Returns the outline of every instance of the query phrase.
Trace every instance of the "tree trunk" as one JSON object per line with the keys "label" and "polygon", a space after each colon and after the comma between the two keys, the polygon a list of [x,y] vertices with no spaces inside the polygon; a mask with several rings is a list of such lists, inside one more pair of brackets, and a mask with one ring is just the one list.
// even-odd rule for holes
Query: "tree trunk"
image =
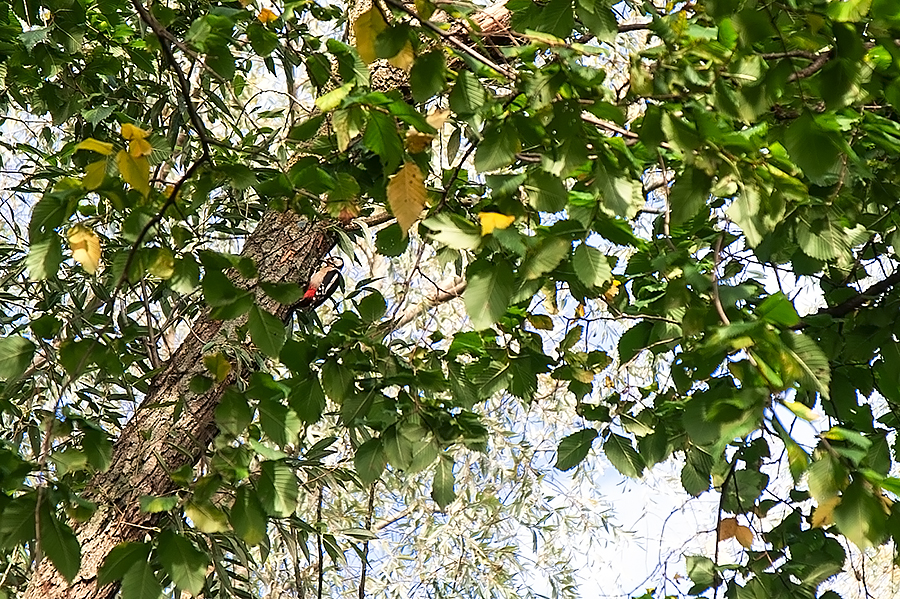
{"label": "tree trunk", "polygon": [[[231,377],[201,394],[194,394],[189,389],[191,379],[197,374],[208,374],[203,364],[203,348],[222,333],[232,338],[246,318],[229,321],[212,320],[205,314],[198,318],[187,337],[162,371],[152,379],[149,392],[116,441],[110,469],[95,476],[85,496],[99,505],[98,510],[89,521],[75,528],[83,555],[80,572],[70,586],[47,559],[41,560],[30,581],[24,599],[80,599],[113,597],[117,590],[114,585],[95,590],[97,571],[109,551],[121,542],[142,540],[149,527],[155,526],[158,515],[141,513],[138,498],[143,495],[162,496],[173,492],[179,487],[170,478],[169,473],[187,464],[193,465],[200,459],[216,432],[214,411]],[[242,255],[254,259],[258,269],[258,278],[251,281],[232,276],[236,286],[246,289],[254,288],[259,306],[281,316],[287,309],[265,295],[253,284],[257,281],[293,282],[304,281],[334,244],[324,225],[303,223],[294,212],[268,212],[247,240]]]}

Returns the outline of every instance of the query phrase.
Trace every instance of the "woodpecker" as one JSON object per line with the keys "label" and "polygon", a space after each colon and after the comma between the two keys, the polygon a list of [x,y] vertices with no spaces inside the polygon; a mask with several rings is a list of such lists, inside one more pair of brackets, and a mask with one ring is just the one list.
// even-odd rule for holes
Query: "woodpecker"
{"label": "woodpecker", "polygon": [[291,312],[298,310],[314,310],[328,299],[342,283],[340,270],[343,266],[343,260],[339,257],[331,257],[326,259],[324,265],[310,277],[305,293],[291,308]]}

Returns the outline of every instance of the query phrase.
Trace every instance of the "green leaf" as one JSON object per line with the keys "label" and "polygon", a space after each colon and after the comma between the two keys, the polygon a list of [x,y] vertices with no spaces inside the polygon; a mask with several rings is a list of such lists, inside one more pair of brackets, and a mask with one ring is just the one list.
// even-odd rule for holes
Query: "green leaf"
{"label": "green leaf", "polygon": [[540,240],[522,266],[521,273],[528,280],[536,279],[553,270],[568,256],[571,249],[571,243],[567,240],[560,237],[550,237]]}
{"label": "green leaf", "polygon": [[573,258],[573,266],[578,277],[587,287],[600,287],[608,282],[612,279],[612,272],[608,261],[605,255],[597,249],[582,242],[575,250]]}
{"label": "green leaf", "polygon": [[561,440],[558,447],[555,467],[560,470],[565,471],[575,467],[584,460],[592,446],[592,444],[599,434],[597,430],[593,428],[588,428],[571,434]]}
{"label": "green leaf", "polygon": [[302,422],[294,411],[283,404],[276,398],[264,398],[258,404],[260,426],[267,436],[279,446],[284,446],[297,441],[298,434],[303,427]]}
{"label": "green leaf", "polygon": [[766,298],[763,302],[756,310],[757,317],[773,324],[788,328],[796,326],[800,322],[800,318],[793,305],[789,299],[782,293],[778,292]]}
{"label": "green leaf", "polygon": [[800,373],[799,379],[804,386],[819,393],[826,402],[830,397],[830,389],[831,373],[828,359],[815,342],[810,338],[802,333],[796,333],[784,331],[781,337],[785,344],[788,354],[799,367]]}
{"label": "green leaf", "polygon": [[15,379],[24,373],[32,361],[35,348],[34,344],[30,341],[20,336],[9,336],[11,337],[0,338],[0,379]]}
{"label": "green leaf", "polygon": [[81,546],[75,534],[67,524],[59,520],[45,500],[40,507],[40,540],[42,549],[57,569],[69,582],[73,581],[79,570],[81,562]]}
{"label": "green leaf", "polygon": [[651,334],[653,329],[653,323],[648,321],[642,321],[630,328],[620,337],[618,345],[620,365],[628,362],[642,350],[647,347],[650,343]]}
{"label": "green leaf", "polygon": [[199,595],[204,586],[209,559],[207,555],[196,548],[188,539],[169,530],[165,530],[159,535],[157,555],[160,562],[178,589],[189,592],[195,596]]}
{"label": "green leaf", "polygon": [[444,510],[455,498],[453,467],[454,463],[452,458],[447,455],[441,455],[436,468],[432,484],[432,490],[431,495],[435,502]]}
{"label": "green leaf", "polygon": [[232,387],[228,387],[225,392],[215,411],[215,418],[217,424],[222,431],[233,436],[239,436],[245,430],[252,420],[252,411],[245,396],[237,391]]}
{"label": "green leaf", "polygon": [[456,113],[463,117],[475,113],[485,102],[487,95],[485,90],[476,76],[467,70],[462,70],[459,74],[455,85],[449,96],[449,101],[451,109]]}
{"label": "green leaf", "polygon": [[848,484],[848,473],[845,467],[840,464],[837,458],[824,454],[809,466],[807,481],[810,495],[821,505],[834,497]]}
{"label": "green leaf", "polygon": [[55,278],[63,258],[59,235],[51,235],[44,239],[32,242],[25,260],[25,265],[32,281],[39,281]]}
{"label": "green leaf", "polygon": [[143,513],[157,513],[170,511],[178,504],[178,497],[174,496],[159,497],[147,495],[143,495],[139,498],[140,508]]}
{"label": "green leaf", "polygon": [[686,556],[686,568],[688,576],[695,585],[691,590],[691,594],[697,592],[701,592],[715,583],[716,577],[715,565],[712,560],[707,557],[698,555],[696,556]]}
{"label": "green leaf", "polygon": [[810,180],[818,184],[826,183],[830,176],[836,175],[839,169],[840,157],[844,143],[838,130],[829,123],[827,127],[823,126],[827,121],[823,118],[814,117],[812,113],[806,111],[786,129],[784,136],[784,145],[790,154],[791,158]]}
{"label": "green leaf", "polygon": [[348,367],[341,363],[335,358],[330,358],[323,364],[321,373],[322,387],[326,395],[334,401],[340,404],[352,393],[354,386],[354,373]]}
{"label": "green leaf", "polygon": [[606,456],[616,469],[624,475],[634,478],[641,476],[645,467],[644,461],[634,448],[630,439],[616,434],[612,434],[604,441],[603,448]]}
{"label": "green leaf", "polygon": [[481,244],[481,236],[480,229],[474,224],[454,214],[446,213],[440,213],[423,221],[423,225],[435,232],[430,235],[433,239],[453,249],[462,250],[473,250]]}
{"label": "green leaf", "polygon": [[419,102],[425,102],[434,96],[442,92],[446,84],[445,79],[446,68],[443,50],[435,50],[417,57],[410,73],[410,84],[414,101]]}
{"label": "green leaf", "polygon": [[669,200],[671,207],[671,220],[673,224],[680,224],[693,217],[705,206],[709,198],[712,184],[712,178],[702,170],[688,167],[676,180],[669,195]]}
{"label": "green leaf", "polygon": [[105,558],[99,570],[97,583],[98,587],[102,587],[112,582],[123,578],[135,564],[142,562],[146,563],[149,556],[151,547],[148,543],[132,542],[125,542],[115,546]]}
{"label": "green leaf", "polygon": [[505,123],[499,127],[491,129],[486,131],[476,150],[474,163],[477,170],[483,172],[496,170],[512,163],[521,146],[515,128],[509,123]]}
{"label": "green leaf", "polygon": [[254,344],[269,357],[277,358],[285,342],[285,327],[281,320],[254,304],[250,311],[248,322],[248,326],[251,338]]}
{"label": "green leaf", "polygon": [[372,323],[379,320],[385,315],[387,308],[387,304],[382,294],[376,290],[371,291],[368,295],[359,301],[357,311],[364,322],[368,323]]}
{"label": "green leaf", "polygon": [[555,213],[565,209],[568,199],[568,192],[562,180],[553,174],[538,170],[535,170],[529,173],[525,185],[529,203],[533,208],[539,211]]}
{"label": "green leaf", "polygon": [[149,563],[145,561],[137,562],[122,578],[121,593],[121,599],[159,599],[162,594],[163,590],[152,569]]}
{"label": "green leaf", "polygon": [[596,178],[595,185],[600,194],[604,211],[612,216],[617,216],[631,220],[643,206],[644,202],[641,184],[639,181],[612,175],[602,166],[598,164],[596,171]]}
{"label": "green leaf", "polygon": [[231,508],[229,520],[235,533],[249,545],[258,545],[266,539],[267,525],[267,517],[256,493],[245,484],[237,489],[234,503]]}
{"label": "green leaf", "polygon": [[387,171],[394,172],[400,163],[403,153],[403,147],[396,124],[393,118],[377,110],[371,110],[369,114],[365,131],[362,140],[363,144],[370,150],[379,156]]}
{"label": "green leaf", "polygon": [[881,499],[873,495],[870,487],[860,480],[856,480],[842,493],[840,502],[834,510],[834,518],[840,532],[862,549],[872,546],[876,546],[882,542],[887,533],[887,516]]}
{"label": "green leaf", "polygon": [[697,447],[692,447],[686,453],[686,461],[681,473],[681,480],[683,488],[692,496],[696,497],[709,489],[710,485],[710,478],[713,461],[711,456],[703,450]]}
{"label": "green leaf", "polygon": [[260,467],[260,475],[258,483],[258,493],[260,502],[267,514],[276,517],[287,517],[294,513],[297,506],[299,491],[297,480],[293,470],[281,461],[263,461]]}
{"label": "green leaf", "polygon": [[385,451],[381,439],[373,438],[360,445],[356,453],[354,460],[354,465],[361,480],[364,484],[369,485],[379,479],[387,463]]}
{"label": "green leaf", "polygon": [[467,312],[475,328],[479,330],[488,328],[500,319],[507,309],[514,290],[515,278],[512,269],[505,260],[499,259],[492,263],[481,260],[477,261],[470,266],[467,272],[468,284],[463,296]]}
{"label": "green leaf", "polygon": [[11,548],[17,545],[31,542],[35,537],[36,505],[36,497],[34,493],[29,493],[13,499],[7,504],[0,515],[0,547]]}

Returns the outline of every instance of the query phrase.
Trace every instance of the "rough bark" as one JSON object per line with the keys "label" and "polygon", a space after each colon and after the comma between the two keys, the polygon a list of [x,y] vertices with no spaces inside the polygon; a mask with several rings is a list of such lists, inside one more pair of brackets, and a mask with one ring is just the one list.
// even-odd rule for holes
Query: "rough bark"
{"label": "rough bark", "polygon": [[[76,529],[83,556],[80,573],[70,586],[46,558],[38,565],[25,594],[25,599],[80,599],[113,597],[117,590],[112,584],[100,590],[95,588],[98,568],[111,549],[121,542],[141,540],[156,523],[155,515],[140,512],[138,498],[143,495],[167,495],[178,488],[168,473],[185,465],[197,463],[216,433],[214,411],[229,380],[224,381],[202,394],[194,394],[189,389],[191,379],[197,374],[207,374],[202,362],[205,346],[220,336],[234,337],[245,318],[228,321],[212,320],[204,313],[195,323],[189,335],[161,372],[152,379],[149,392],[116,442],[110,468],[94,478],[85,496],[100,506],[90,520]],[[258,305],[280,316],[287,310],[253,286],[256,281],[285,282],[305,280],[334,243],[323,223],[304,224],[296,214],[269,212],[248,239],[242,253],[256,262],[259,273],[254,281],[232,277],[237,286],[256,290]]]}

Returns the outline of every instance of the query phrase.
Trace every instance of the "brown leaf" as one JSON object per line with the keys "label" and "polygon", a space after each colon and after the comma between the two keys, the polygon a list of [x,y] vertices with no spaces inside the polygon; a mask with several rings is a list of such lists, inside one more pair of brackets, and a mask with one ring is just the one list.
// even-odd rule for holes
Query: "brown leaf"
{"label": "brown leaf", "polygon": [[719,526],[719,541],[721,541],[734,537],[738,526],[737,520],[734,518],[728,518],[721,520]]}
{"label": "brown leaf", "polygon": [[811,524],[813,528],[825,528],[834,522],[833,514],[836,507],[841,503],[841,496],[835,496],[822,502],[814,510],[812,516]]}
{"label": "brown leaf", "polygon": [[739,525],[735,528],[734,537],[745,549],[750,549],[753,541],[753,533],[747,526]]}

